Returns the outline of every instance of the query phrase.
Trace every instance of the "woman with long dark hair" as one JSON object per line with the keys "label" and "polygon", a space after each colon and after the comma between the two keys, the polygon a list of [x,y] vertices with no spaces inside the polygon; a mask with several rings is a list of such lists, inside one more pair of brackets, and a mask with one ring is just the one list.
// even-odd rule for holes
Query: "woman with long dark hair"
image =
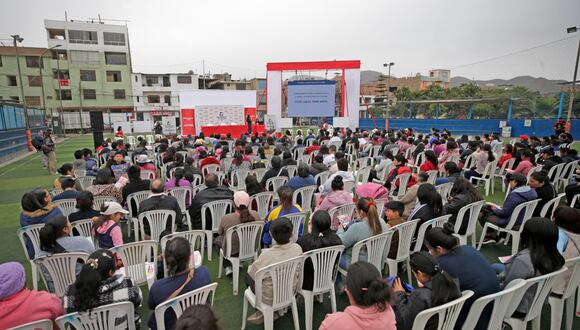
{"label": "woman with long dark hair", "polygon": [[420,166],[419,171],[422,172],[427,172],[433,170],[438,170],[438,159],[434,152],[432,150],[428,150],[424,152],[425,158],[425,162]]}
{"label": "woman with long dark hair", "polygon": [[419,228],[422,223],[440,216],[443,214],[443,208],[441,195],[437,191],[433,185],[429,183],[425,183],[420,185],[417,191],[417,196],[418,202],[413,210],[409,215],[408,220],[420,219],[417,228]]}
{"label": "woman with long dark hair", "polygon": [[346,329],[378,329],[393,330],[397,329],[395,315],[389,302],[392,296],[392,290],[374,265],[364,261],[359,261],[349,266],[346,281],[346,291],[350,305],[342,312],[338,312],[327,315],[325,319],[320,326],[319,330]]}
{"label": "woman with long dark hair", "polygon": [[[443,209],[443,213],[451,216],[448,222],[455,224],[459,210],[463,207],[475,202],[483,200],[483,198],[475,186],[470,182],[464,178],[458,178],[453,185],[450,195],[450,199],[445,205]],[[470,212],[466,212],[463,219],[462,225],[458,233],[462,235],[466,232],[469,222]]]}
{"label": "woman with long dark hair", "polygon": [[246,191],[250,197],[254,195],[265,191],[264,187],[258,181],[256,176],[252,174],[250,174],[245,178]]}
{"label": "woman with long dark hair", "polygon": [[81,220],[90,219],[100,215],[99,211],[93,209],[94,196],[91,192],[87,191],[83,191],[79,193],[76,199],[76,208],[78,211],[71,213],[68,218],[70,222]]}
{"label": "woman with long dark hair", "polygon": [[[155,281],[149,290],[147,305],[151,311],[148,324],[149,329],[157,330],[157,324],[154,311],[157,306],[165,301],[207,285],[211,283],[211,278],[208,270],[204,265],[197,268],[191,267],[191,243],[182,237],[177,237],[172,239],[167,243],[164,254],[165,264],[167,265],[169,277]],[[172,311],[165,314],[164,323],[167,329],[172,329],[175,327],[176,317]]]}
{"label": "woman with long dark hair", "polygon": [[[443,227],[430,228],[426,233],[425,238],[425,244],[430,254],[436,257],[443,270],[448,273],[451,277],[459,280],[460,291],[470,290],[474,292],[474,296],[467,300],[456,324],[463,324],[470,308],[473,302],[480,297],[498,292],[500,288],[496,273],[482,254],[470,245],[459,245],[459,240],[454,234],[454,226],[450,223],[445,223]],[[486,329],[492,312],[491,308],[486,308],[475,329]]]}
{"label": "woman with long dark hair", "polygon": [[[557,251],[558,233],[558,227],[548,219],[539,217],[535,217],[526,221],[522,231],[519,252],[510,258],[505,264],[505,270],[498,275],[502,290],[512,281],[516,279],[528,279],[533,277],[547,274],[555,271],[559,269],[564,265],[565,261],[561,254]],[[519,318],[524,318],[535,295],[536,288],[530,288],[525,294],[513,315]]]}
{"label": "woman with long dark hair", "polygon": [[[270,210],[266,218],[266,223],[263,230],[263,235],[262,240],[265,246],[269,246],[272,244],[272,240],[269,231],[272,222],[288,214],[302,212],[302,210],[300,206],[296,204],[293,204],[293,190],[286,185],[279,187],[277,192],[279,199],[279,205]],[[299,231],[299,236],[298,238],[302,236],[302,225]]]}
{"label": "woman with long dark hair", "polygon": [[[63,215],[62,211],[51,201],[51,197],[47,190],[43,188],[37,188],[22,195],[21,204],[22,211],[20,215],[20,225],[23,227],[31,225],[42,224],[46,223],[51,218]],[[32,259],[35,257],[34,248],[31,241],[26,236],[26,246],[29,258]]]}
{"label": "woman with long dark hair", "polygon": [[[301,246],[303,252],[342,244],[341,240],[338,236],[331,228],[331,218],[327,211],[315,211],[312,215],[309,222],[309,232],[302,236],[296,243]],[[312,261],[309,258],[304,265],[304,275],[302,288],[305,290],[312,290],[314,278],[313,280],[314,273]]]}
{"label": "woman with long dark hair", "polygon": [[[421,312],[427,309],[445,304],[454,300],[462,296],[460,291],[458,285],[450,275],[443,270],[435,258],[425,251],[420,251],[412,255],[410,259],[411,270],[418,282],[422,284],[411,292],[406,292],[399,277],[393,284],[393,290],[397,297],[394,307],[397,323],[397,329],[412,329],[415,318]],[[426,329],[437,329],[437,320],[434,318],[427,323]]]}
{"label": "woman with long dark hair", "polygon": [[[116,273],[117,268],[114,254],[108,250],[101,249],[92,253],[89,258],[83,266],[74,284],[69,285],[63,298],[63,302],[65,313],[82,312],[87,312],[93,309],[101,306],[119,302],[128,301],[133,303],[136,311],[142,300],[142,296],[140,288],[129,278],[122,274]],[[120,325],[127,321],[126,316],[116,319],[116,325]],[[138,329],[139,328],[140,316],[135,312],[135,321]]]}
{"label": "woman with long dark hair", "polygon": [[184,310],[182,315],[178,318],[176,325],[176,330],[190,330],[194,329],[215,330],[219,330],[221,329],[218,323],[218,319],[217,319],[213,310],[211,306],[203,304],[196,304],[198,305],[193,305]]}
{"label": "woman with long dark hair", "polygon": [[495,156],[493,153],[489,144],[484,144],[479,146],[475,153],[472,154],[472,165],[474,165],[472,168],[465,172],[465,178],[469,180],[472,177],[482,177],[485,171],[487,164],[495,160]]}

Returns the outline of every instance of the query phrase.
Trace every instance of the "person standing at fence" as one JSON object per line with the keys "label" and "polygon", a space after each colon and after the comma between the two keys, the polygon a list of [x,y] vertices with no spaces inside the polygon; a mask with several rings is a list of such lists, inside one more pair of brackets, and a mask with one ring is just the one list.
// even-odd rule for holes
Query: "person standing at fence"
{"label": "person standing at fence", "polygon": [[55,146],[56,144],[54,139],[52,136],[52,130],[48,129],[45,134],[43,143],[42,147],[42,151],[45,156],[47,160],[47,165],[48,171],[50,175],[56,175],[56,163],[57,165],[55,150]]}
{"label": "person standing at fence", "polygon": [[39,130],[35,136],[33,137],[31,142],[33,146],[41,155],[41,163],[44,168],[48,167],[47,166],[47,159],[46,155],[42,152],[42,147],[44,143],[44,134],[42,130]]}

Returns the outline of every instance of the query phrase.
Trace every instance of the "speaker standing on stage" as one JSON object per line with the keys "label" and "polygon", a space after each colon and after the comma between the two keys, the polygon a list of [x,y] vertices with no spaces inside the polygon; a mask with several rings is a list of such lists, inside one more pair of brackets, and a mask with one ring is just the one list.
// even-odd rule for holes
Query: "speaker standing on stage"
{"label": "speaker standing on stage", "polygon": [[252,132],[252,119],[250,115],[247,115],[246,121],[247,121],[248,130],[248,134],[249,136]]}

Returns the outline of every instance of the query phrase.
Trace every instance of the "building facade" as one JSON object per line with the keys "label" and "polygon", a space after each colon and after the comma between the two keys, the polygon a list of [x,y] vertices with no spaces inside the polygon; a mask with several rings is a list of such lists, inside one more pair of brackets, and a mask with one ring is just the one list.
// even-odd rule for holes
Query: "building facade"
{"label": "building facade", "polygon": [[47,69],[48,79],[52,80],[51,92],[55,97],[47,100],[47,106],[54,108],[63,108],[64,127],[68,130],[90,127],[88,111],[96,111],[103,112],[105,124],[115,122],[129,120],[133,115],[133,103],[131,77],[131,59],[127,26],[104,24],[100,22],[89,22],[44,20],[48,46],[51,50],[50,71]]}
{"label": "building facade", "polygon": [[135,73],[131,74],[133,104],[135,108],[135,120],[140,121],[151,121],[153,122],[162,121],[164,116],[175,116],[177,120],[176,127],[180,126],[179,118],[180,114],[179,95],[180,91],[188,91],[199,89],[198,75],[191,73],[177,73],[157,74]]}

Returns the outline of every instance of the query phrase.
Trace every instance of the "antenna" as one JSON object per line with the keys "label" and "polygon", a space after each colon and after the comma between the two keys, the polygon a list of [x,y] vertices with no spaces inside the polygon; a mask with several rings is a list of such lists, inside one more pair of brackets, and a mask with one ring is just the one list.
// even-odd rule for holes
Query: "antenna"
{"label": "antenna", "polygon": [[101,23],[99,24],[104,24],[108,21],[109,22],[124,22],[125,24],[132,21],[124,19],[115,19],[101,18],[100,13],[97,18],[86,18],[89,20],[97,20]]}

